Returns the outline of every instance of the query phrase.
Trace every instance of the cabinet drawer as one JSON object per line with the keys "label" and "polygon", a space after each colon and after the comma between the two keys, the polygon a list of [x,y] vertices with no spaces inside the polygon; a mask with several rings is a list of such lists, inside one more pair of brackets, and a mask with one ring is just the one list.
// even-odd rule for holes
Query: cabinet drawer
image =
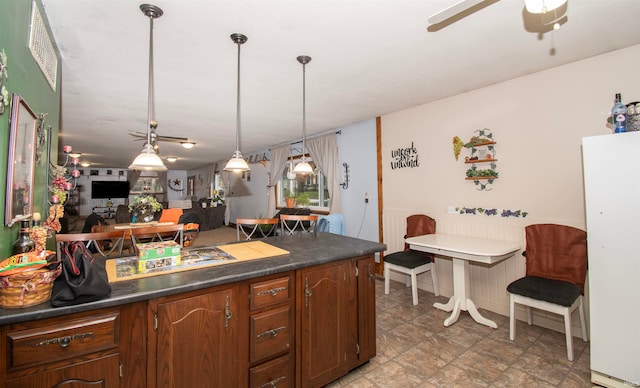
{"label": "cabinet drawer", "polygon": [[290,306],[286,306],[279,308],[252,315],[250,319],[250,359],[251,363],[259,361],[273,355],[284,352],[289,350],[291,333],[290,322]]}
{"label": "cabinet drawer", "polygon": [[294,387],[293,375],[289,355],[284,356],[250,369],[250,388],[279,388]]}
{"label": "cabinet drawer", "polygon": [[113,313],[66,321],[60,321],[60,323],[7,332],[7,366],[9,370],[48,363],[71,358],[118,347],[119,337],[119,313]]}
{"label": "cabinet drawer", "polygon": [[286,277],[250,284],[250,307],[252,310],[263,307],[275,304],[289,300],[290,294],[290,277]]}

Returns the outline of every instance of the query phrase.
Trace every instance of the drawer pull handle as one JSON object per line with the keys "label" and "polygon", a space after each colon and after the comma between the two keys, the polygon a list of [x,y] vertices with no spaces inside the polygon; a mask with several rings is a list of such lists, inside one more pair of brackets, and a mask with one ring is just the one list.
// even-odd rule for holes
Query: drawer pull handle
{"label": "drawer pull handle", "polygon": [[277,288],[272,288],[267,290],[261,291],[257,293],[258,296],[267,295],[275,296],[280,292],[286,290],[286,287],[275,287]]}
{"label": "drawer pull handle", "polygon": [[286,376],[282,376],[278,378],[277,378],[266,383],[258,387],[259,388],[266,388],[270,387],[271,388],[275,388],[279,382],[286,380]]}
{"label": "drawer pull handle", "polygon": [[277,336],[279,332],[287,328],[285,327],[287,326],[281,326],[264,332],[257,335],[257,338],[266,337],[266,336],[270,336],[273,338]]}
{"label": "drawer pull handle", "polygon": [[72,341],[77,339],[81,339],[93,336],[93,332],[86,332],[88,333],[75,334],[73,335],[60,337],[42,341],[36,344],[36,346],[44,346],[53,344],[58,343],[62,347],[68,347]]}

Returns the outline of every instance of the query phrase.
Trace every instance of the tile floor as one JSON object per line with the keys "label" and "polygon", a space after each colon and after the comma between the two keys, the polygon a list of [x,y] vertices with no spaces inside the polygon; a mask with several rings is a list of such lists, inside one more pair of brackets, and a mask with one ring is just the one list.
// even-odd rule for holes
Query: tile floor
{"label": "tile floor", "polygon": [[347,387],[590,387],[589,346],[579,338],[574,338],[574,363],[566,358],[565,335],[561,333],[517,321],[517,334],[515,342],[509,340],[509,318],[481,309],[484,316],[495,321],[499,325],[496,330],[475,322],[466,312],[462,312],[459,320],[450,327],[444,327],[443,321],[450,314],[432,307],[435,301],[446,302],[447,298],[419,290],[419,306],[412,306],[410,289],[398,282],[391,282],[390,295],[384,295],[384,280],[378,279],[377,284],[377,356],[368,363],[328,386],[332,388]]}

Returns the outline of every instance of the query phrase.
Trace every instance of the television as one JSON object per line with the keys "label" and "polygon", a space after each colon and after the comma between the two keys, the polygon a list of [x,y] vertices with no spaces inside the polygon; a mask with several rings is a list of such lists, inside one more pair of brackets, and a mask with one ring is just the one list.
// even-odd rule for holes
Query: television
{"label": "television", "polygon": [[127,198],[129,194],[129,181],[92,181],[91,194],[91,199],[106,199],[123,198]]}

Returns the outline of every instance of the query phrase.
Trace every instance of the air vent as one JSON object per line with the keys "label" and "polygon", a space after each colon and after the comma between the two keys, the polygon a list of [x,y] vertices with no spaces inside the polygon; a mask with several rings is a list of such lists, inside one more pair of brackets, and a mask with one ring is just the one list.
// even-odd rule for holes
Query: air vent
{"label": "air vent", "polygon": [[32,7],[31,27],[29,45],[30,50],[33,56],[51,87],[55,92],[56,86],[58,59],[37,5],[34,0]]}

